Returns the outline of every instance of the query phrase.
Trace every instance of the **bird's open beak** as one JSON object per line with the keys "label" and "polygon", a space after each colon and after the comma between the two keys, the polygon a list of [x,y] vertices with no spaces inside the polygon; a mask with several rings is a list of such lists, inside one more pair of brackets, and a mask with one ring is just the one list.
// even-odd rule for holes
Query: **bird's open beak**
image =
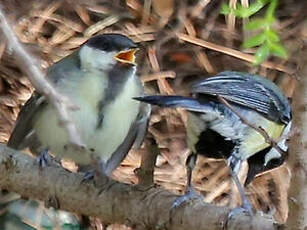
{"label": "bird's open beak", "polygon": [[136,64],[135,61],[135,54],[138,50],[138,48],[133,48],[135,49],[131,49],[119,52],[115,55],[115,59],[119,62],[122,63],[126,63],[135,65]]}

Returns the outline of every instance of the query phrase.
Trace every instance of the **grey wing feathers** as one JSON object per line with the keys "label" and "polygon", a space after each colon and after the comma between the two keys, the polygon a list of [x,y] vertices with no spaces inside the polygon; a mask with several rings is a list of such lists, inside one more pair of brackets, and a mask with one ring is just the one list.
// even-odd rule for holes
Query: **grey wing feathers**
{"label": "grey wing feathers", "polygon": [[7,144],[10,147],[17,149],[22,149],[26,147],[28,147],[29,142],[33,141],[32,133],[33,135],[34,133],[32,129],[32,120],[35,115],[40,108],[46,104],[45,97],[37,93],[33,93],[31,97],[22,108],[19,114],[13,131]]}
{"label": "grey wing feathers", "polygon": [[110,159],[106,162],[104,169],[104,173],[109,176],[118,166],[123,160],[126,156],[133,145],[137,148],[141,145],[145,137],[151,111],[151,106],[147,104],[141,102],[141,106],[139,114],[136,120],[131,126],[127,136],[126,137],[124,141],[117,149],[112,155]]}
{"label": "grey wing feathers", "polygon": [[231,102],[239,104],[255,110],[265,115],[270,119],[280,121],[285,116],[290,116],[290,106],[287,100],[280,90],[275,84],[268,80],[259,76],[245,73],[226,71],[193,85],[191,93],[204,94],[216,96],[220,96]]}
{"label": "grey wing feathers", "polygon": [[[15,125],[15,127],[8,142],[8,146],[17,149],[22,149],[26,147],[31,147],[28,145],[33,143],[33,136],[29,134],[35,133],[32,130],[32,120],[35,115],[39,109],[47,104],[47,102],[44,96],[40,94],[35,92],[22,108]],[[59,80],[60,79],[64,78],[73,74],[80,74],[78,70],[78,63],[77,52],[75,52],[70,55],[71,58],[65,58],[56,63],[50,67],[48,69],[46,77],[54,84],[56,85]],[[61,68],[57,67],[61,64]]]}

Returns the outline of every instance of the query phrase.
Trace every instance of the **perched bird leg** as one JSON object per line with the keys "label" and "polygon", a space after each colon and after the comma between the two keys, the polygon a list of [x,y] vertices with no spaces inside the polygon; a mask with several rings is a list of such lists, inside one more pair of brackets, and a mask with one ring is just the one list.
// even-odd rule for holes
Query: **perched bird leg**
{"label": "perched bird leg", "polygon": [[232,179],[238,190],[242,203],[243,204],[239,207],[232,209],[233,210],[229,213],[228,218],[229,219],[233,216],[238,214],[239,212],[246,211],[248,212],[251,217],[252,215],[253,217],[254,213],[252,209],[252,206],[246,195],[243,187],[238,177],[236,172],[240,169],[241,164],[239,159],[237,159],[236,167],[235,168],[231,167],[231,163],[233,163],[234,162],[229,162],[230,159],[228,159],[228,164]]}
{"label": "perched bird leg", "polygon": [[195,167],[197,159],[197,154],[192,153],[192,154],[189,155],[186,161],[187,179],[185,194],[184,195],[177,198],[174,202],[171,208],[171,209],[175,208],[179,206],[183,203],[194,199],[203,199],[203,197],[196,192],[193,187],[191,181],[192,183],[192,172]]}
{"label": "perched bird leg", "polygon": [[192,188],[191,181],[192,183],[192,172],[195,167],[197,159],[197,155],[193,153],[189,155],[186,161],[187,178],[186,193],[190,191]]}
{"label": "perched bird leg", "polygon": [[242,204],[242,208],[248,211],[248,212],[251,216],[254,215],[251,204],[246,195],[243,187],[239,180],[239,179],[236,173],[231,170],[231,175],[234,182],[239,192],[241,198]]}

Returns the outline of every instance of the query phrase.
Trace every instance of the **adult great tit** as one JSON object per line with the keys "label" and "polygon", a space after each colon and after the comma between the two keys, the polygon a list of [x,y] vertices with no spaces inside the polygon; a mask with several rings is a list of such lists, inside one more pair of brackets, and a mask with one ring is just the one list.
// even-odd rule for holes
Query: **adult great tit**
{"label": "adult great tit", "polygon": [[69,141],[66,129],[59,124],[58,114],[55,109],[44,96],[36,92],[32,96],[21,109],[14,129],[8,142],[8,146],[17,149],[23,149],[28,147],[34,152],[39,153],[46,149],[50,150],[56,157],[70,159],[81,165],[88,165],[101,160],[103,173],[108,176],[120,163],[125,157],[133,144],[140,145],[146,132],[148,118],[150,114],[150,106],[144,104],[134,100],[132,98],[143,94],[143,86],[136,73],[135,53],[138,47],[128,38],[119,34],[102,34],[91,38],[76,51],[53,65],[48,69],[46,77],[61,94],[69,98],[78,109],[69,111],[69,116],[80,134],[82,140],[85,144],[85,151],[78,152],[73,148],[68,148]]}
{"label": "adult great tit", "polygon": [[[187,135],[187,143],[191,153],[187,160],[187,186],[186,193],[192,190],[191,183],[192,171],[196,162],[197,153],[210,158],[225,158],[234,173],[237,174],[243,161],[247,160],[249,166],[248,173],[245,185],[251,182],[256,175],[279,166],[284,162],[287,149],[285,137],[290,130],[292,117],[290,104],[279,88],[271,81],[259,76],[240,72],[224,71],[215,76],[198,82],[192,85],[191,91],[192,97],[152,95],[134,98],[140,101],[165,107],[179,107],[188,110]],[[270,145],[259,131],[256,131],[251,125],[264,129],[271,139],[278,141],[277,146],[284,151],[278,150]],[[225,99],[230,104],[223,103],[218,97]],[[242,117],[246,119],[249,124],[242,121]]]}

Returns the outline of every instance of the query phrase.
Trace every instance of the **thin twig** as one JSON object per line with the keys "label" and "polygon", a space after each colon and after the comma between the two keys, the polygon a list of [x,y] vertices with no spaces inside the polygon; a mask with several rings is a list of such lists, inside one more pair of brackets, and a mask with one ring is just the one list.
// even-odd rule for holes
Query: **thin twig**
{"label": "thin twig", "polygon": [[151,140],[146,140],[147,147],[147,151],[145,151],[142,155],[141,166],[135,170],[135,173],[138,178],[139,182],[138,185],[144,186],[145,187],[149,187],[153,185],[154,183],[154,169],[157,157],[159,153],[159,149],[155,140],[153,139],[149,139]]}
{"label": "thin twig", "polygon": [[143,82],[148,82],[156,80],[163,78],[172,78],[172,79],[176,77],[176,73],[173,71],[161,71],[163,72],[158,72],[154,73],[141,76],[142,83]]}
{"label": "thin twig", "polygon": [[50,102],[56,109],[58,113],[59,117],[59,121],[66,129],[68,133],[70,142],[75,146],[83,148],[85,146],[73,122],[69,118],[69,114],[67,110],[76,109],[76,106],[71,104],[70,100],[66,97],[58,93],[55,89],[44,77],[44,75],[40,69],[38,68],[36,60],[27,52],[23,46],[19,41],[12,28],[12,27],[6,19],[2,6],[0,6],[0,22],[1,28],[7,40],[8,47],[14,51],[14,54],[20,65],[23,67],[22,70],[25,71],[29,79],[36,89],[43,94],[48,98]]}
{"label": "thin twig", "polygon": [[[174,10],[167,24],[167,27],[162,29],[156,33],[156,38],[155,42],[153,46],[157,51],[159,53],[162,46],[162,45],[173,38],[175,38],[177,33],[181,31],[184,27],[184,23],[183,23],[186,19],[186,4],[184,1],[176,0]],[[167,28],[171,28],[172,29],[167,29]]]}
{"label": "thin twig", "polygon": [[192,7],[191,11],[190,9],[191,18],[194,18],[200,16],[202,12],[211,1],[212,0],[201,0],[193,7]]}
{"label": "thin twig", "polygon": [[[210,42],[194,37],[188,35],[183,33],[177,33],[177,37],[182,40],[193,44],[213,50],[232,56],[246,61],[251,63],[255,63],[254,62],[255,59],[253,55],[247,54],[234,49],[233,49],[223,46]],[[274,63],[269,61],[266,61],[260,64],[260,65],[267,68],[279,70],[278,71],[284,72],[290,75],[292,75],[296,72],[295,70],[290,68],[283,65],[277,64]]]}

